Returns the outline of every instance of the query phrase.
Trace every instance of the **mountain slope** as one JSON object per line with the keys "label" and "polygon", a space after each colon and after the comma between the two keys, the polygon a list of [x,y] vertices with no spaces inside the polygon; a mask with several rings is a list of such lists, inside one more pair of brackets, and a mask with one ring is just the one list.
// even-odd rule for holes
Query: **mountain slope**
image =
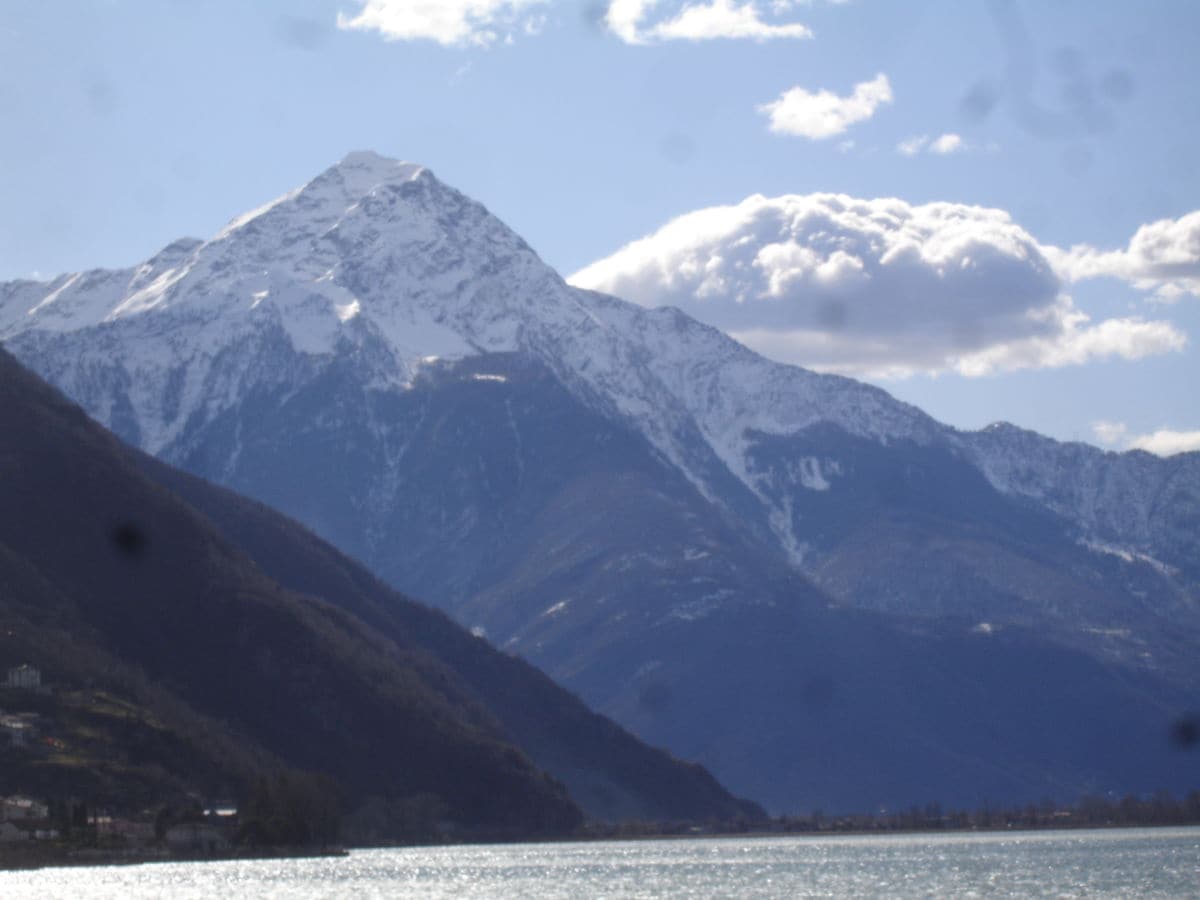
{"label": "mountain slope", "polygon": [[[1000,663],[1036,668],[1053,689],[1045,721],[1071,722],[1074,708],[1110,705],[1133,733],[1159,734],[1199,681],[1194,649],[1200,634],[1200,453],[1166,460],[1060,444],[1004,427],[962,434],[866,385],[771,362],[673,309],[648,310],[568,286],[501,222],[420,167],[358,153],[207,241],[179,241],[139,268],[0,285],[0,340],[116,432],[165,460],[287,512],[406,592],[435,602],[506,649],[520,653],[644,736],[712,764],[720,778],[777,808],[800,808],[824,786],[865,784],[879,760],[828,753],[829,772],[795,768],[767,783],[761,777],[803,732],[750,673],[786,680],[796,665],[782,636],[824,631],[852,659],[859,628],[893,636],[894,670],[917,680],[922,653],[952,653],[959,638],[996,656],[978,702],[1005,709],[1013,697]],[[947,700],[930,719],[918,694],[888,707],[922,723],[926,743],[960,768],[911,766],[876,788],[871,804],[928,799],[1001,763],[1007,744],[959,746],[951,693],[930,677],[921,689]],[[1090,768],[1097,737],[1083,727],[1003,789],[1021,801],[1052,783],[1065,795],[1093,784],[1129,784],[1133,745]],[[688,641],[706,646],[716,622],[729,649],[722,675],[752,699],[723,718],[709,714]],[[739,742],[734,721],[753,710],[764,736],[752,747]],[[749,636],[780,615],[780,641],[753,653]],[[682,713],[655,718],[658,669]],[[1145,777],[1177,778],[1169,760]],[[848,625],[821,624],[831,605]],[[886,745],[881,725],[859,730]],[[1022,727],[1017,710],[1002,734]]]}
{"label": "mountain slope", "polygon": [[591,816],[604,819],[697,820],[762,815],[754,805],[731,797],[703,768],[678,761],[639,742],[608,719],[594,713],[528,663],[493,649],[488,643],[467,633],[443,614],[402,597],[346,557],[293,522],[263,506],[143,456],[140,461],[147,476],[189,502],[267,574],[285,588],[315,595],[352,613],[403,648],[432,655],[454,673],[496,718],[505,736],[568,787],[571,795]]}
{"label": "mountain slope", "polygon": [[200,753],[216,777],[242,786],[271,759],[335,777],[355,804],[370,796],[403,797],[425,792],[440,796],[461,826],[528,834],[564,832],[580,815],[560,785],[542,775],[508,741],[514,739],[579,785],[581,798],[595,816],[716,817],[757,812],[731,798],[705,772],[645,747],[519,661],[503,656],[437,614],[398,596],[299,527],[276,514],[128,450],[0,352],[0,583],[6,588],[0,613],[23,626],[8,652],[22,652],[54,674],[80,683],[106,679],[141,692],[162,709],[179,709],[184,726],[206,734],[189,752]]}

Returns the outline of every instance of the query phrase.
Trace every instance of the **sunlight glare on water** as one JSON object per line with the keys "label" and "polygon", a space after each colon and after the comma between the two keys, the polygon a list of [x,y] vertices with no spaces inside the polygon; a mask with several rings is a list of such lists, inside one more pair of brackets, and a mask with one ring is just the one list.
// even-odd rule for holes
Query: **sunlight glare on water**
{"label": "sunlight glare on water", "polygon": [[642,898],[878,896],[1029,897],[1171,897],[1200,895],[1200,828],[1026,833],[709,839],[412,848],[354,851],[346,858],[243,861],[63,869],[0,873],[0,896],[13,899],[52,896],[119,898],[245,896],[272,898],[360,897],[375,898],[527,897],[532,898]]}

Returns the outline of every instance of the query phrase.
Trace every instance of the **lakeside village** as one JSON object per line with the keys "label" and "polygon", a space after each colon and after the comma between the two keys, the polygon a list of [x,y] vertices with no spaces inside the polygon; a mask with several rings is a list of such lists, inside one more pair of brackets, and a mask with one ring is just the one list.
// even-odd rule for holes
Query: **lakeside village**
{"label": "lakeside village", "polygon": [[[211,857],[230,853],[238,838],[238,811],[232,804],[206,805],[196,796],[187,808],[147,808],[135,814],[118,814],[89,804],[87,798],[60,791],[30,790],[0,796],[0,864],[39,864],[69,856],[84,861],[91,858],[144,860]],[[80,752],[68,728],[56,713],[62,706],[51,699],[52,691],[39,669],[24,663],[8,669],[0,688],[0,751],[9,775],[32,768],[69,770],[77,760],[70,755]],[[119,702],[100,691],[86,698],[93,705]],[[4,788],[13,789],[9,777],[4,777]]]}
{"label": "lakeside village", "polygon": [[[71,718],[81,710],[108,719],[144,719],[145,713],[103,690],[53,689],[35,666],[24,664],[8,668],[0,685],[0,868],[254,856],[340,854],[338,815],[324,802],[314,803],[309,784],[285,775],[259,782],[241,815],[230,797],[214,802],[191,792],[168,803],[145,792],[141,809],[132,798],[121,810],[92,802],[87,790],[71,789],[68,773],[93,766],[98,747],[87,745],[90,730]],[[1012,809],[945,810],[938,805],[860,814],[783,816],[759,821],[587,823],[574,839],[624,839],[762,834],[810,834],[1017,830],[1200,825],[1200,790],[1179,799],[1163,791],[1144,797],[1089,796],[1068,807],[1049,801]],[[388,807],[390,840],[372,839],[371,827],[350,828],[363,845],[452,843],[461,838],[438,826],[437,800],[423,795]],[[1200,743],[1200,720],[1188,719],[1177,737],[1183,750]],[[407,826],[396,833],[397,815]],[[368,804],[366,813],[380,813]]]}

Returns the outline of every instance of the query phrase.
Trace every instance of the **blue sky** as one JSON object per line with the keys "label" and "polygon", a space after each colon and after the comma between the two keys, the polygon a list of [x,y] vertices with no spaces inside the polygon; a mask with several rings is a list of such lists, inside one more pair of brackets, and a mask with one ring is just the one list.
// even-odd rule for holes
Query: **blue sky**
{"label": "blue sky", "polygon": [[0,280],[138,262],[180,235],[209,236],[235,215],[306,181],[354,148],[428,164],[441,178],[488,205],[561,272],[644,303],[672,302],[782,359],[865,377],[953,424],[975,428],[1001,418],[1063,438],[1167,450],[1200,447],[1200,216],[1198,126],[1200,6],[1189,2],[782,0],[439,0],[307,0],[197,3],[180,0],[6,0],[0,8]]}

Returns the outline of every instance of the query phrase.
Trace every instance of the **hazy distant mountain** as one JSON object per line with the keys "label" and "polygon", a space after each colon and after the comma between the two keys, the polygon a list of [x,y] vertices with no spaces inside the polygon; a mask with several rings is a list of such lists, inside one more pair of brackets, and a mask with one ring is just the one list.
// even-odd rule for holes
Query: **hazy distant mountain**
{"label": "hazy distant mountain", "polygon": [[163,459],[290,513],[401,589],[439,604],[501,646],[519,652],[649,740],[706,763],[730,786],[778,809],[1038,799],[1041,795],[1178,786],[1191,776],[1165,745],[1167,723],[1196,685],[1200,609],[1200,453],[1165,459],[1060,444],[1007,426],[958,433],[871,386],[773,363],[673,309],[649,310],[568,286],[498,219],[421,168],[360,152],[206,241],[178,241],[140,267],[0,285],[0,340],[121,436]]}
{"label": "hazy distant mountain", "polygon": [[[0,623],[0,662],[34,662],[64,697],[81,688],[114,692],[147,711],[142,729],[84,710],[106,729],[97,749],[68,748],[62,764],[21,753],[5,761],[3,789],[69,793],[124,806],[165,802],[194,790],[225,797],[285,765],[334,777],[352,808],[370,797],[404,799],[427,793],[443,800],[447,817],[461,828],[513,835],[564,834],[581,820],[576,801],[593,817],[722,818],[759,812],[725,793],[705,771],[646,747],[519,660],[505,656],[434,611],[403,598],[287,518],[128,449],[0,350]],[[535,765],[560,775],[567,788],[542,774]],[[43,725],[57,735],[57,711]]]}

